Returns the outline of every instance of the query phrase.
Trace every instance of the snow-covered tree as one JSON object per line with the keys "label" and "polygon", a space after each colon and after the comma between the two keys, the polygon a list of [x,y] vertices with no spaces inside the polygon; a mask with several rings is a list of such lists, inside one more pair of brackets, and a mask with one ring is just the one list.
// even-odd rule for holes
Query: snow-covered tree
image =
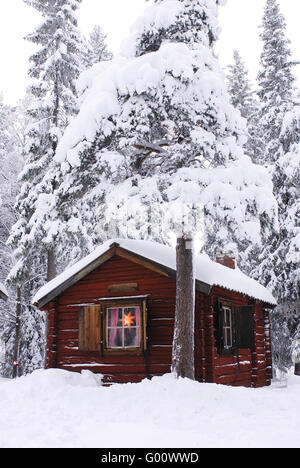
{"label": "snow-covered tree", "polygon": [[[19,189],[18,175],[23,167],[23,159],[22,154],[24,142],[24,129],[26,122],[24,110],[27,100],[26,98],[16,106],[5,105],[1,98],[0,105],[0,210],[0,281],[4,282],[10,270],[14,264],[14,259],[12,249],[6,244],[12,225],[17,221],[17,214],[14,207],[15,199]],[[6,303],[0,302],[0,337],[6,344],[6,362],[1,364],[0,374],[10,376],[12,369],[12,352],[14,341],[16,326],[17,292],[14,286],[9,288],[9,299]]]}
{"label": "snow-covered tree", "polygon": [[295,64],[291,57],[290,42],[286,37],[286,24],[277,0],[266,0],[265,8],[262,23],[262,32],[260,36],[263,43],[263,48],[260,60],[260,68],[258,76],[258,81],[259,89],[258,94],[261,102],[260,123],[264,137],[264,151],[262,163],[268,165],[275,164],[281,154],[281,144],[280,137],[283,119],[286,112],[292,110],[294,102],[294,88],[295,78],[293,72],[293,67]]}
{"label": "snow-covered tree", "polygon": [[277,258],[275,269],[276,280],[271,286],[277,289],[277,294],[281,301],[300,301],[300,189],[300,107],[295,106],[293,110],[287,113],[284,118],[280,137],[285,151],[276,162],[274,169],[273,176],[275,191],[279,205],[280,225],[280,230],[276,245],[276,250],[273,255]]}
{"label": "snow-covered tree", "polygon": [[100,26],[96,25],[93,29],[91,33],[87,42],[86,61],[87,67],[90,67],[99,62],[104,61],[111,60],[113,55],[109,50],[107,44],[107,35],[103,33],[103,32]]}
{"label": "snow-covered tree", "polygon": [[259,94],[262,106],[260,124],[264,135],[265,149],[261,162],[268,168],[273,177],[274,193],[278,203],[279,211],[279,232],[272,232],[259,258],[259,263],[255,270],[255,275],[261,279],[272,288],[280,302],[289,301],[299,299],[299,225],[299,150],[298,146],[299,138],[299,108],[294,102],[294,76],[292,70],[294,63],[291,59],[291,53],[288,47],[289,42],[285,37],[285,23],[276,0],[267,0],[263,20],[263,31],[261,35],[263,42],[263,50],[261,58],[261,69],[258,77],[260,88]]}
{"label": "snow-covered tree", "polygon": [[[279,304],[275,312],[271,314],[273,333],[273,356],[275,366],[282,370],[291,365],[291,346],[293,333],[292,329],[299,321],[299,314],[300,284],[299,280],[300,262],[300,233],[299,186],[300,182],[299,129],[299,106],[295,97],[295,78],[293,72],[294,64],[285,31],[286,27],[284,18],[280,11],[277,0],[267,0],[264,12],[261,38],[263,42],[263,48],[258,78],[261,109],[259,124],[263,138],[263,144],[264,150],[261,155],[261,162],[269,171],[273,179],[274,193],[278,204],[279,222],[279,227],[277,231],[271,231],[267,241],[257,256],[257,263],[254,267],[252,274],[263,282],[273,290],[274,295],[278,298]],[[292,315],[294,326],[290,326]]]}
{"label": "snow-covered tree", "polygon": [[228,66],[229,71],[227,76],[228,90],[231,98],[231,102],[235,108],[239,110],[243,118],[247,120],[248,137],[247,142],[245,145],[245,152],[251,157],[254,162],[260,159],[259,155],[261,155],[262,149],[261,145],[262,143],[260,128],[258,124],[259,104],[255,96],[255,93],[252,88],[245,65],[238,50],[234,50],[233,57],[233,64]]}
{"label": "snow-covered tree", "polygon": [[[38,49],[30,58],[31,66],[28,74],[33,79],[30,91],[34,99],[28,111],[30,123],[27,129],[24,155],[26,162],[20,177],[21,189],[16,202],[16,207],[19,217],[12,230],[9,242],[14,249],[17,262],[10,274],[10,281],[22,288],[23,317],[28,316],[24,324],[26,328],[22,333],[23,338],[28,334],[40,335],[38,340],[28,340],[35,349],[30,351],[28,347],[23,348],[32,356],[36,353],[42,355],[43,337],[40,333],[41,328],[38,311],[29,306],[33,292],[44,283],[46,278],[51,279],[56,274],[57,258],[59,254],[55,233],[56,211],[48,209],[53,202],[53,192],[57,184],[61,183],[61,174],[57,169],[53,159],[59,139],[66,126],[77,111],[75,81],[82,70],[83,51],[81,34],[77,26],[76,10],[80,7],[81,0],[54,0],[50,2],[39,0],[23,0],[26,4],[35,8],[42,16],[42,21],[33,33],[28,35],[26,39],[37,45]],[[33,358],[30,358],[31,362],[23,355],[23,371],[32,369]]]}
{"label": "snow-covered tree", "polygon": [[[89,206],[94,220],[93,225],[87,226],[87,232],[98,231],[102,239],[108,235],[112,213],[120,235],[127,234],[123,226],[134,224],[134,236],[154,237],[158,231],[160,239],[166,241],[166,231],[171,229],[171,223],[157,231],[155,223],[162,225],[162,217],[168,218],[179,209],[184,214],[172,223],[178,237],[178,252],[184,263],[178,262],[178,278],[183,270],[187,271],[181,278],[187,279],[187,302],[182,301],[182,284],[178,283],[178,297],[174,345],[174,370],[176,374],[193,378],[193,281],[191,240],[195,234],[195,214],[203,213],[204,250],[214,257],[217,251],[237,253],[261,244],[262,239],[276,215],[276,205],[272,196],[272,184],[265,170],[254,165],[249,157],[244,155],[242,147],[245,142],[246,124],[231,104],[225,85],[225,77],[213,52],[213,46],[218,34],[217,7],[220,2],[213,0],[160,0],[150,7],[132,29],[132,35],[123,45],[121,55],[108,63],[103,63],[84,73],[79,80],[82,98],[80,112],[67,129],[58,146],[56,157],[64,173],[64,186],[59,196],[69,196],[80,201],[79,206]],[[86,213],[81,213],[81,219],[86,221]],[[180,323],[184,338],[178,332]]]}
{"label": "snow-covered tree", "polygon": [[289,329],[287,323],[287,321],[282,311],[277,308],[271,314],[271,326],[272,348],[272,353],[274,373],[279,378],[287,372],[290,367],[292,363],[291,356],[291,337]]}

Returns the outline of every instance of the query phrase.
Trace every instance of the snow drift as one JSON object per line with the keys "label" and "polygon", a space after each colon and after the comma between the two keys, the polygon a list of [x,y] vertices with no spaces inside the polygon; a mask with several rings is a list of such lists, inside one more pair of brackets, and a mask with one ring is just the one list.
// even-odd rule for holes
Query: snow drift
{"label": "snow drift", "polygon": [[300,405],[300,379],[294,376],[290,376],[288,388],[279,388],[274,386],[257,389],[236,388],[213,384],[204,384],[186,379],[175,379],[171,373],[135,384],[115,385],[111,387],[100,386],[99,379],[89,371],[80,374],[59,370],[37,370],[32,374],[13,381],[0,379],[0,447],[124,447],[128,448],[145,447],[193,448],[202,447],[300,447],[299,437],[300,413],[294,410]]}

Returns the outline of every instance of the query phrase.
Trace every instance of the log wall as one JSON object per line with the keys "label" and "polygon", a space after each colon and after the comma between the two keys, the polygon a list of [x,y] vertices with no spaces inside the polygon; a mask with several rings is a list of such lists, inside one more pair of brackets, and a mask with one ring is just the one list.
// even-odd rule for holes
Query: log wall
{"label": "log wall", "polygon": [[[54,324],[53,308],[49,310],[48,367],[57,367],[72,371],[80,371],[84,369],[103,374],[105,382],[138,382],[147,376],[160,375],[170,372],[174,321],[175,299],[175,281],[121,257],[115,256],[60,295],[56,301],[56,323]],[[126,282],[131,279],[138,283],[138,291],[121,296],[142,295],[149,294],[148,303],[148,356],[142,355],[118,355],[101,357],[100,353],[83,351],[78,350],[78,304],[97,303],[100,297],[117,297],[116,293],[110,294],[108,289],[111,284]]]}
{"label": "log wall", "polygon": [[[245,349],[240,349],[232,355],[224,356],[219,356],[215,342],[213,347],[212,366],[212,374],[209,381],[221,384],[227,384],[235,386],[258,387],[270,385],[272,376],[271,340],[270,336],[269,315],[268,311],[264,309],[262,303],[258,301],[251,300],[247,297],[240,294],[222,289],[223,288],[214,287],[211,292],[210,299],[210,307],[213,312],[214,305],[217,298],[227,299],[233,302],[233,307],[237,307],[250,305],[254,305],[255,323],[255,350]],[[213,335],[214,331],[210,331],[210,340],[214,341]]]}

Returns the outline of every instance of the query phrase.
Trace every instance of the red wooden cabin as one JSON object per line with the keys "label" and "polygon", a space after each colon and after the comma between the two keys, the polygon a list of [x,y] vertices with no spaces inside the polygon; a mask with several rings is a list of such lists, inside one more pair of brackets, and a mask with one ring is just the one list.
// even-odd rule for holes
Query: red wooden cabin
{"label": "red wooden cabin", "polygon": [[[151,242],[128,240],[108,241],[97,250],[43,287],[34,298],[34,303],[41,309],[48,312],[47,367],[61,368],[71,371],[79,371],[86,369],[102,374],[104,382],[133,382],[170,372],[175,308],[176,273],[175,249]],[[195,321],[195,372],[197,381],[257,387],[269,385],[272,377],[272,367],[269,316],[269,310],[277,304],[269,291],[237,269],[234,263],[227,266],[212,261],[205,255],[198,255],[195,264],[196,278]]]}

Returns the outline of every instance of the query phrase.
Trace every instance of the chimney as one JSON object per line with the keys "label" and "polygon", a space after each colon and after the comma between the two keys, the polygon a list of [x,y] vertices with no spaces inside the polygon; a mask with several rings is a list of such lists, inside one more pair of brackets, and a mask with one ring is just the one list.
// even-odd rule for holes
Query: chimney
{"label": "chimney", "polygon": [[227,255],[217,255],[216,260],[216,262],[225,266],[229,268],[234,269],[236,268],[236,261],[234,257],[231,257]]}

